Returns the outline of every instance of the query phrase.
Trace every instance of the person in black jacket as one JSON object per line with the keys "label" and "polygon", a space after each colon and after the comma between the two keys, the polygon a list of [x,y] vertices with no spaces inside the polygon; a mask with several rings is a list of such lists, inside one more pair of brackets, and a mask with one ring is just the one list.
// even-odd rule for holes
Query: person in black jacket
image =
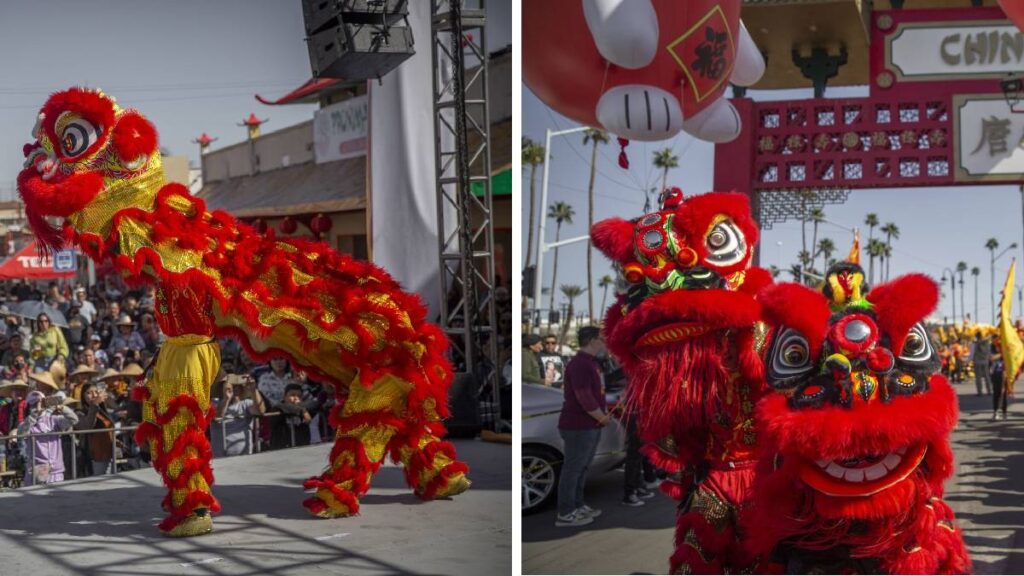
{"label": "person in black jacket", "polygon": [[273,419],[270,444],[272,449],[310,445],[310,423],[312,419],[311,410],[315,412],[317,407],[316,400],[312,399],[303,402],[302,397],[302,386],[296,382],[286,386],[283,399],[276,409],[282,413]]}

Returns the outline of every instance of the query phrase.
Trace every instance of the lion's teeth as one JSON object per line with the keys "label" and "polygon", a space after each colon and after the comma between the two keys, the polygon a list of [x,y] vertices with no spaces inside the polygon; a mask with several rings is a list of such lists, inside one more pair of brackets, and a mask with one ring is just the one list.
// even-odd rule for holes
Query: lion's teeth
{"label": "lion's teeth", "polygon": [[896,468],[901,462],[901,458],[898,454],[894,453],[890,453],[882,462],[888,470],[892,470]]}
{"label": "lion's teeth", "polygon": [[818,466],[823,469],[827,467],[827,466],[833,461],[825,459],[821,459],[823,460],[817,460],[815,461]]}
{"label": "lion's teeth", "polygon": [[857,468],[855,469],[847,469],[844,475],[844,479],[851,482],[863,482],[865,475],[864,469]]}
{"label": "lion's teeth", "polygon": [[864,470],[864,475],[866,480],[871,481],[875,480],[884,476],[887,474],[887,470],[882,462],[879,462]]}
{"label": "lion's teeth", "polygon": [[836,478],[842,478],[846,470],[834,462],[832,462],[825,468],[825,472],[832,476]]}

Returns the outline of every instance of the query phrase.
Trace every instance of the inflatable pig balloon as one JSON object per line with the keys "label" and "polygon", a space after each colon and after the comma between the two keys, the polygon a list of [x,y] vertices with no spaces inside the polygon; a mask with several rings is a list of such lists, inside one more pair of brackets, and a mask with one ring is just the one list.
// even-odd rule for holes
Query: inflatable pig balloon
{"label": "inflatable pig balloon", "polygon": [[682,130],[704,140],[722,143],[733,139],[742,131],[739,116],[723,95],[729,83],[747,87],[758,81],[766,68],[763,58],[739,19],[741,0],[523,0],[523,69],[525,82],[538,97],[554,110],[582,124],[599,127],[625,139],[656,141],[671,138]]}

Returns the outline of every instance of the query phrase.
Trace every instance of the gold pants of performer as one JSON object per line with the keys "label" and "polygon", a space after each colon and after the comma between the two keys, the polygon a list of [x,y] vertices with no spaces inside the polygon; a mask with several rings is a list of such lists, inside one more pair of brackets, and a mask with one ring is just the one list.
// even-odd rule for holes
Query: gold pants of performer
{"label": "gold pants of performer", "polygon": [[220,353],[218,344],[210,336],[196,335],[182,335],[168,338],[160,350],[152,376],[147,385],[148,398],[143,405],[143,425],[140,429],[141,435],[148,440],[154,467],[160,473],[169,492],[162,505],[171,516],[159,527],[167,532],[196,509],[205,508],[213,512],[219,511],[219,505],[211,493],[212,472],[210,468],[211,450],[205,434],[209,422],[210,390],[220,367]]}

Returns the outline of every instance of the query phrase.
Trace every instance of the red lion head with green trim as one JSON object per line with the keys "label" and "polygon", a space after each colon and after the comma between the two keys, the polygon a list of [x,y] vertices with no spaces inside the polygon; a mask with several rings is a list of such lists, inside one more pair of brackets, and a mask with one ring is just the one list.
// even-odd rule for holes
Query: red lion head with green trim
{"label": "red lion head with green trim", "polygon": [[[952,512],[941,500],[944,482],[954,470],[949,436],[958,418],[956,394],[940,371],[938,355],[922,322],[935,309],[939,287],[924,275],[909,275],[872,289],[863,299],[836,304],[821,293],[793,283],[767,287],[759,296],[770,331],[764,356],[766,379],[778,392],[763,399],[757,409],[761,456],[748,530],[755,553],[768,553],[781,544],[802,554],[830,551],[856,558],[872,558],[897,567],[894,573],[917,572],[927,565],[933,571],[962,545],[961,535],[952,522]],[[929,549],[940,540],[945,551]],[[835,266],[829,275],[841,273]]]}
{"label": "red lion head with green trim", "polygon": [[137,111],[121,109],[114,100],[98,90],[73,88],[52,94],[39,113],[32,134],[34,141],[24,146],[25,164],[17,179],[19,192],[25,203],[28,220],[44,249],[60,248],[66,241],[66,234],[46,221],[46,217],[67,218],[89,205],[113,181],[138,177],[161,168],[155,128]]}

